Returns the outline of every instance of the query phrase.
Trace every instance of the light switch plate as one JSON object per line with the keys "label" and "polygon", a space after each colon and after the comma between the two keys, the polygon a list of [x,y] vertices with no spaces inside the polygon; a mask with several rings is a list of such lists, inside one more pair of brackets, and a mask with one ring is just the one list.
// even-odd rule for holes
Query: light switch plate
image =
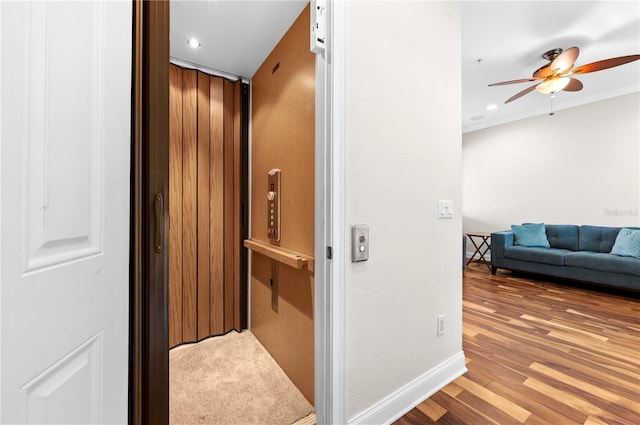
{"label": "light switch plate", "polygon": [[453,218],[453,201],[451,200],[439,200],[438,205],[438,217],[439,219],[448,218]]}
{"label": "light switch plate", "polygon": [[368,226],[364,225],[352,225],[352,262],[368,261],[369,256],[369,230]]}

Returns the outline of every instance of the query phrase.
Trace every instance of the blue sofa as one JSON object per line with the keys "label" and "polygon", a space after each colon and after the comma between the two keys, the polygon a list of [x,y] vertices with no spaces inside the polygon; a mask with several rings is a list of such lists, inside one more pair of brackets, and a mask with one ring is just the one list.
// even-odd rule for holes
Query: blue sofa
{"label": "blue sofa", "polygon": [[491,273],[495,274],[498,268],[520,271],[580,281],[613,286],[640,291],[640,258],[618,256],[610,253],[621,228],[617,227],[562,225],[546,224],[545,229],[550,248],[518,246],[514,244],[514,231],[493,232],[491,238]]}

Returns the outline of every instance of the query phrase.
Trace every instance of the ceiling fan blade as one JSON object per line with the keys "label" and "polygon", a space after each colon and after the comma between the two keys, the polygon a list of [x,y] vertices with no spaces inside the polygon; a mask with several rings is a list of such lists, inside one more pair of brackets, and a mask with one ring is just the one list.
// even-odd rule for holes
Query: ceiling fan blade
{"label": "ceiling fan blade", "polygon": [[506,99],[505,104],[509,103],[529,93],[534,90],[537,86],[538,84],[535,85],[530,87],[516,94],[507,100]]}
{"label": "ceiling fan blade", "polygon": [[515,84],[525,82],[537,81],[539,79],[537,78],[527,78],[523,79],[513,80],[489,84],[489,87],[496,86],[500,86],[504,85]]}
{"label": "ceiling fan blade", "polygon": [[574,78],[570,78],[570,80],[568,84],[562,89],[565,91],[578,91],[582,90],[583,86],[582,82]]}
{"label": "ceiling fan blade", "polygon": [[562,74],[570,70],[573,66],[579,54],[579,49],[576,47],[572,47],[564,51],[550,63],[549,67],[554,75]]}
{"label": "ceiling fan blade", "polygon": [[572,71],[571,74],[583,74],[602,70],[614,67],[638,60],[640,59],[640,55],[630,55],[628,56],[624,56],[612,58],[595,62],[580,66]]}

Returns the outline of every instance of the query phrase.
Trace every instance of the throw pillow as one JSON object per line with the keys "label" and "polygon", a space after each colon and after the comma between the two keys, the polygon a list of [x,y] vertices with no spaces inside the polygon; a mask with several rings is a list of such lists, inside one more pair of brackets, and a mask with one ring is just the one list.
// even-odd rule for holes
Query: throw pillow
{"label": "throw pillow", "polygon": [[620,256],[640,258],[640,230],[624,228],[619,231],[611,251],[611,254]]}
{"label": "throw pillow", "polygon": [[511,228],[514,234],[515,240],[515,245],[530,247],[538,247],[549,248],[550,246],[546,234],[544,222],[538,224],[534,224],[512,225]]}

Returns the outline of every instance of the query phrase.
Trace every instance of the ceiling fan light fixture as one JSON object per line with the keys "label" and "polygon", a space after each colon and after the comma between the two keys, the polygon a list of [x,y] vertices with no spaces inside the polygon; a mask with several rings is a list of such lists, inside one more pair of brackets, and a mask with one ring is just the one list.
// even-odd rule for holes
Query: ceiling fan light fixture
{"label": "ceiling fan light fixture", "polygon": [[512,80],[489,84],[489,86],[499,86],[524,82],[543,81],[517,93],[505,101],[505,105],[535,90],[544,94],[552,94],[562,91],[576,92],[582,90],[583,84],[578,79],[569,77],[576,74],[584,74],[603,70],[640,60],[640,54],[630,55],[611,58],[594,62],[574,68],[574,64],[579,54],[579,48],[574,46],[566,50],[558,49],[549,50],[542,55],[543,58],[552,62],[539,68],[533,73],[532,78],[527,78]]}
{"label": "ceiling fan light fixture", "polygon": [[541,93],[546,94],[550,94],[555,93],[564,89],[568,85],[570,81],[570,77],[560,77],[556,78],[552,78],[541,83],[536,86],[536,90]]}

